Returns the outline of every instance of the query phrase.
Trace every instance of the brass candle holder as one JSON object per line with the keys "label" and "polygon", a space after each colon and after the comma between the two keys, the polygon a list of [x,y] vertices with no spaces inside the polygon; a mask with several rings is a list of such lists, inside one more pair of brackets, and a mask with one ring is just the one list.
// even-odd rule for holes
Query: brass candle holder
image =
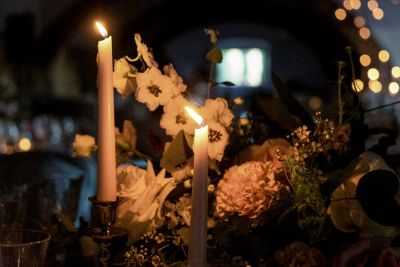
{"label": "brass candle holder", "polygon": [[114,227],[116,211],[119,202],[119,198],[115,201],[98,201],[96,197],[90,197],[89,199],[92,203],[92,225],[89,229],[90,234],[95,242],[98,244],[100,249],[96,266],[98,267],[119,266],[123,266],[123,262],[118,262],[118,254],[123,250],[128,238],[128,231],[122,228]]}

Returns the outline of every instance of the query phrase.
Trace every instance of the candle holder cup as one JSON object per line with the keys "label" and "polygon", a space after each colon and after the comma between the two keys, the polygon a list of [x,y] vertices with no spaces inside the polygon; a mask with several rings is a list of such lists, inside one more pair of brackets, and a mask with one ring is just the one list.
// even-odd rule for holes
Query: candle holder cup
{"label": "candle holder cup", "polygon": [[99,246],[100,249],[96,266],[100,267],[117,266],[123,266],[122,262],[118,263],[120,253],[123,249],[128,239],[128,231],[122,228],[114,227],[116,210],[119,202],[119,198],[115,201],[98,201],[95,196],[88,199],[92,202],[92,225],[89,229],[89,232],[93,239]]}

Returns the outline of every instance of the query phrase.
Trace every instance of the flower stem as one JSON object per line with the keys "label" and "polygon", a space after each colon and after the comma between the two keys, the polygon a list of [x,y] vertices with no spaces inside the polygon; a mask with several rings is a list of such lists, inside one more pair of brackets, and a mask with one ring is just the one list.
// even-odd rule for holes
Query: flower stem
{"label": "flower stem", "polygon": [[207,98],[209,99],[210,97],[212,84],[214,68],[215,64],[215,61],[212,61],[211,64],[209,76],[208,87],[208,91]]}
{"label": "flower stem", "polygon": [[341,71],[344,66],[344,62],[339,61],[338,64],[338,82],[337,80],[338,86],[338,126],[342,125],[343,119],[343,105],[341,93],[341,87],[343,78],[341,72]]}
{"label": "flower stem", "polygon": [[126,59],[130,62],[134,62],[139,60],[141,56],[139,53],[136,58],[133,59],[128,56],[125,56]]}

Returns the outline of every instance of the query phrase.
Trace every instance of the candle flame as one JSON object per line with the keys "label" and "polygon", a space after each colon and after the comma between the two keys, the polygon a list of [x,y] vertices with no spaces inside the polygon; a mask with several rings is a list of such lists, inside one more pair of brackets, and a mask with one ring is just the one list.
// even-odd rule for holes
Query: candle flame
{"label": "candle flame", "polygon": [[102,24],[96,21],[95,24],[97,28],[101,35],[105,38],[108,36],[107,30],[105,28]]}
{"label": "candle flame", "polygon": [[205,125],[202,117],[193,110],[192,108],[185,106],[186,111],[189,113],[189,114],[196,122],[197,123],[202,127]]}

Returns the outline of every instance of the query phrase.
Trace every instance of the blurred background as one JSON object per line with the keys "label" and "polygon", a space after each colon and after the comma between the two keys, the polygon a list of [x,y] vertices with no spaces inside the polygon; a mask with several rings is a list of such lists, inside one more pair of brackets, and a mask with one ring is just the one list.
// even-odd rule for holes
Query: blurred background
{"label": "blurred background", "polygon": [[[206,92],[205,78],[208,66],[204,56],[209,46],[208,38],[203,31],[204,27],[220,30],[220,46],[224,48],[224,65],[217,68],[217,79],[230,80],[238,86],[229,89],[217,88],[213,93],[236,96],[245,96],[257,90],[273,91],[269,72],[274,72],[293,89],[292,93],[311,111],[323,110],[331,116],[333,97],[336,93],[337,65],[338,60],[349,61],[344,47],[349,46],[353,49],[355,71],[364,108],[370,108],[398,100],[400,68],[400,52],[398,48],[400,41],[399,21],[396,17],[400,10],[399,0],[375,1],[342,0],[338,1],[265,1],[261,4],[256,1],[249,1],[240,4],[229,1],[163,1],[159,0],[145,1],[124,0],[106,1],[1,0],[0,27],[0,153],[4,154],[35,149],[68,151],[75,132],[96,135],[97,114],[96,61],[97,44],[99,37],[93,26],[94,20],[100,20],[105,24],[113,38],[113,48],[114,58],[136,54],[132,34],[141,33],[144,42],[153,49],[157,61],[162,65],[172,63],[191,90],[200,96]],[[121,126],[124,119],[133,119],[135,124],[140,125],[147,121],[150,114],[144,106],[116,96],[116,126]],[[367,118],[368,123],[396,126],[399,122],[398,107],[394,106],[381,110],[386,116],[372,116]],[[157,134],[159,126],[138,133],[145,137],[152,133]]]}
{"label": "blurred background", "polygon": [[[10,154],[16,151],[41,150],[70,151],[72,139],[76,132],[96,135],[97,117],[96,58],[98,34],[93,25],[95,20],[101,20],[112,36],[114,58],[136,54],[132,34],[140,33],[144,42],[152,48],[160,65],[172,63],[191,91],[200,96],[206,93],[207,61],[203,58],[209,46],[208,37],[203,33],[203,28],[213,28],[220,31],[220,47],[224,48],[224,64],[217,68],[217,80],[230,80],[238,86],[231,88],[214,89],[214,95],[246,96],[258,90],[273,92],[270,76],[272,70],[292,89],[292,93],[311,111],[322,110],[329,115],[334,115],[338,60],[349,62],[344,48],[349,45],[353,50],[355,72],[363,105],[366,109],[399,100],[400,52],[398,48],[400,41],[399,21],[396,17],[400,10],[399,0],[375,1],[344,0],[336,1],[292,1],[288,0],[236,3],[229,1],[204,1],[158,0],[146,1],[122,0],[110,1],[0,0],[0,26],[0,154]],[[120,127],[124,119],[132,119],[136,125],[144,125],[151,115],[143,105],[136,103],[131,99],[122,99],[116,95],[116,124]],[[371,125],[389,125],[397,129],[399,108],[392,106],[369,114],[366,120]],[[146,126],[139,134],[150,143],[149,135],[157,135],[159,126]]]}
{"label": "blurred background", "polygon": [[[220,87],[213,90],[212,96],[247,97],[257,92],[276,93],[271,82],[271,71],[278,75],[289,87],[293,95],[311,112],[321,110],[328,116],[336,116],[338,61],[346,61],[345,71],[351,75],[351,65],[345,47],[351,47],[357,86],[347,90],[358,90],[364,108],[369,109],[399,100],[400,45],[400,0],[318,0],[221,1],[146,0],[83,1],[71,0],[0,0],[0,156],[0,174],[3,184],[11,181],[13,176],[21,176],[21,168],[41,178],[62,171],[63,178],[72,180],[84,177],[79,186],[87,180],[88,172],[94,172],[87,165],[70,161],[71,146],[75,133],[97,135],[97,67],[96,63],[97,43],[100,38],[94,26],[94,20],[101,20],[112,36],[114,58],[137,54],[132,35],[140,33],[144,42],[153,49],[156,59],[160,65],[172,64],[188,86],[188,90],[198,99],[205,98],[207,87],[206,79],[209,66],[205,56],[210,46],[209,37],[204,34],[204,28],[213,28],[220,32],[219,46],[224,50],[224,62],[216,70],[216,80],[221,81],[229,80],[235,83],[234,87]],[[144,105],[134,101],[133,96],[125,100],[116,94],[115,105],[116,123],[119,128],[125,119],[131,119],[138,129],[139,149],[151,155],[163,153],[161,148],[154,145],[162,134],[159,123],[160,111],[150,113]],[[398,133],[400,120],[400,105],[395,105],[366,113],[365,122],[374,127],[389,127],[396,137],[396,144],[390,144],[389,153],[400,153]],[[57,162],[62,161],[65,168],[53,164],[53,172],[39,173],[40,166],[48,167],[50,161],[45,157],[9,158],[21,151],[39,151],[57,154]],[[376,135],[372,134],[366,146],[373,147],[383,133],[378,131]],[[83,203],[93,191],[94,180],[85,184],[93,189],[80,196]],[[48,190],[67,192],[71,186],[68,182],[63,187],[55,186]],[[66,202],[62,199],[51,203]],[[25,180],[31,179],[27,173]]]}

